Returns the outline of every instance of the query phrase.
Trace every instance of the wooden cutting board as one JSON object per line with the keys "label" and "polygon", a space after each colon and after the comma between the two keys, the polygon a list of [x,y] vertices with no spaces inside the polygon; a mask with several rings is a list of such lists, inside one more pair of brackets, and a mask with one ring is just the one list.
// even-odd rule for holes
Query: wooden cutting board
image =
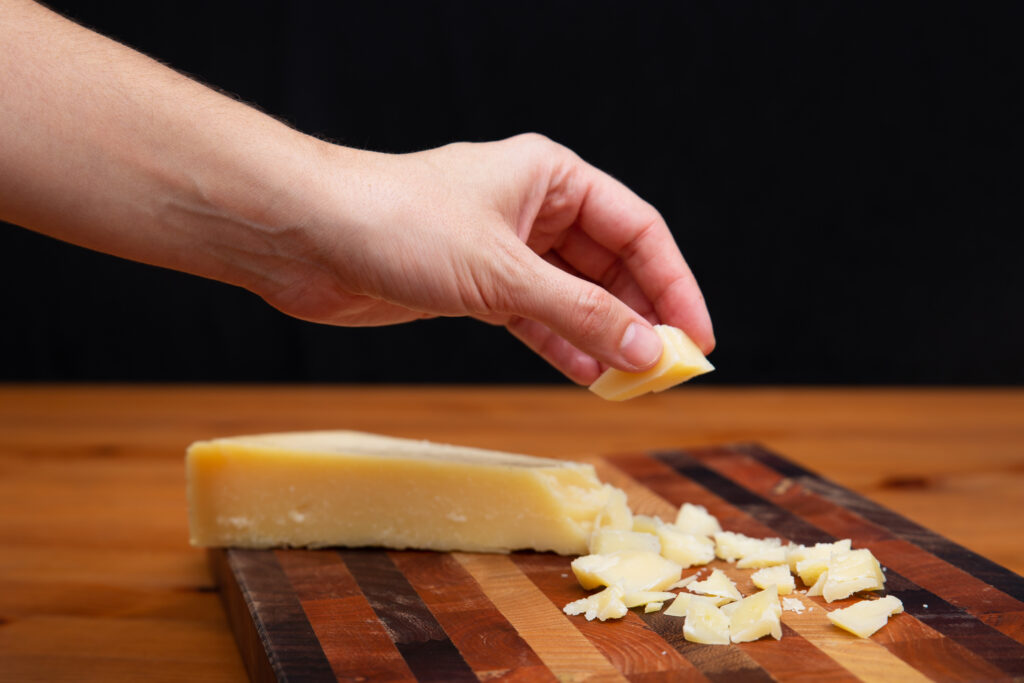
{"label": "wooden cutting board", "polygon": [[[795,595],[808,609],[801,613],[783,611],[783,639],[724,646],[701,646],[682,639],[682,619],[632,609],[624,619],[600,623],[563,615],[562,606],[587,594],[574,581],[567,557],[538,553],[484,555],[371,549],[246,551],[213,549],[208,556],[251,679],[258,681],[401,680],[467,681],[472,680],[554,681],[601,680],[659,681],[884,680],[1024,680],[1024,578],[759,446],[747,444],[698,449],[615,455],[593,460],[602,479],[626,490],[634,512],[672,519],[682,502],[702,503],[727,529],[758,537],[771,536],[806,544],[851,537],[854,547],[869,547],[886,569],[887,593],[900,597],[906,610],[870,639],[859,639],[829,624],[823,599]],[[748,571],[714,561],[735,580],[744,596],[754,590]],[[846,599],[827,606],[830,610],[855,602]]]}

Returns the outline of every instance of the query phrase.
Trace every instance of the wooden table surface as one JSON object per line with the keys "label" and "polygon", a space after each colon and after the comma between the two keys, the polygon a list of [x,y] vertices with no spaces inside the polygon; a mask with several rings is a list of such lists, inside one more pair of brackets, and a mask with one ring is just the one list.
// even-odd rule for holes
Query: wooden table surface
{"label": "wooden table surface", "polygon": [[0,680],[176,680],[243,681],[246,676],[201,552],[187,544],[183,451],[192,440],[265,431],[348,428],[572,459],[598,454],[754,440],[1022,574],[1024,567],[1024,389],[953,390],[687,387],[623,404],[606,403],[579,388],[160,386],[104,386],[0,385]]}

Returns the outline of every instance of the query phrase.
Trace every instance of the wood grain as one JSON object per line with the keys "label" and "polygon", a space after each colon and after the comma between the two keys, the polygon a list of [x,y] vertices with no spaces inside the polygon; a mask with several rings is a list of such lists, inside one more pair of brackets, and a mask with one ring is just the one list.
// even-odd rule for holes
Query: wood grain
{"label": "wood grain", "polygon": [[[246,674],[201,551],[187,547],[182,456],[186,444],[201,438],[277,430],[351,428],[571,459],[709,444],[756,441],[1004,567],[1024,573],[1024,517],[1016,513],[1024,506],[1024,391],[1015,389],[790,388],[716,389],[694,386],[623,404],[607,404],[577,388],[442,387],[6,385],[0,391],[0,680],[245,680]],[[978,620],[1020,643],[1024,612],[977,614]],[[322,619],[336,623],[341,597],[323,596]],[[907,570],[907,577],[935,591],[926,577]],[[967,604],[951,593],[950,604]]]}

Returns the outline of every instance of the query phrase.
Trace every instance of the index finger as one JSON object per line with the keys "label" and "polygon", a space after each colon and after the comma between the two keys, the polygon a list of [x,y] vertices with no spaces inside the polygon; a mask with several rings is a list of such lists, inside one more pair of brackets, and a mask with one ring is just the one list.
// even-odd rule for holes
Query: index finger
{"label": "index finger", "polygon": [[621,260],[633,279],[650,302],[661,321],[682,328],[707,355],[714,347],[715,343],[711,320],[704,298],[693,274],[682,255],[667,225],[658,211],[614,178],[581,161],[576,171],[575,182],[580,184],[583,199],[579,207],[576,222],[580,229],[596,243]]}

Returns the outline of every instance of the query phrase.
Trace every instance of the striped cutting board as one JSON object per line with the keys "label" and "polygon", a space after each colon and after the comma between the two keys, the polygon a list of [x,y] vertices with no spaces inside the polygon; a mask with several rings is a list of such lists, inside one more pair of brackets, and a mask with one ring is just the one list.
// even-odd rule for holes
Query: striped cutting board
{"label": "striped cutting board", "polygon": [[[775,536],[805,544],[851,537],[855,547],[869,547],[886,568],[887,592],[900,597],[907,611],[866,641],[829,625],[822,599],[796,595],[808,609],[783,612],[783,638],[728,646],[703,646],[683,640],[681,619],[633,610],[622,620],[601,623],[563,615],[562,606],[584,595],[569,570],[570,558],[538,553],[487,555],[379,550],[211,550],[210,561],[246,664],[253,680],[517,680],[745,681],[780,680],[975,681],[1024,680],[1024,578],[758,446],[736,445],[711,448],[609,456],[593,461],[602,479],[625,489],[635,512],[672,518],[682,502],[702,504],[721,520],[723,528],[759,537]],[[716,560],[745,595],[755,590],[746,571]],[[826,606],[831,609],[852,603],[848,599]]]}

